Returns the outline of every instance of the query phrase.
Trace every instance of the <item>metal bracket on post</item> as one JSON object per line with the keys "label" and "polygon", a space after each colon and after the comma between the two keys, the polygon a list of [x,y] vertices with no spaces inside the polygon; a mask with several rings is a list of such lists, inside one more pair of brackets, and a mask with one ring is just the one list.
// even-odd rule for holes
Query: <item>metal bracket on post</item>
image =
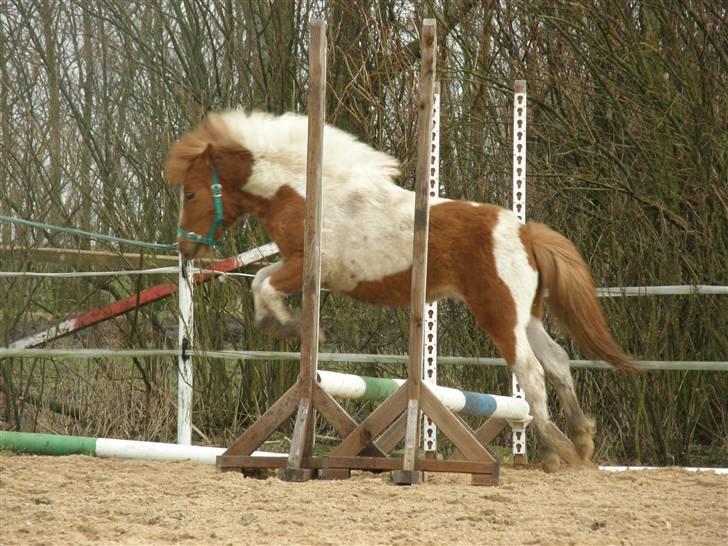
{"label": "metal bracket on post", "polygon": [[178,287],[179,299],[179,320],[178,343],[179,350],[178,365],[178,406],[177,429],[177,443],[181,445],[191,445],[192,420],[193,380],[192,354],[194,339],[193,292],[193,272],[192,261],[185,260],[180,254],[179,259]]}
{"label": "metal bracket on post", "polygon": [[[527,105],[525,80],[515,80],[514,105],[513,146],[513,211],[517,216],[521,223],[525,223],[526,201],[526,123],[527,119],[526,112]],[[513,464],[527,464],[526,437],[526,423],[512,423]],[[515,398],[526,399],[526,395],[514,374],[512,374],[512,391]]]}

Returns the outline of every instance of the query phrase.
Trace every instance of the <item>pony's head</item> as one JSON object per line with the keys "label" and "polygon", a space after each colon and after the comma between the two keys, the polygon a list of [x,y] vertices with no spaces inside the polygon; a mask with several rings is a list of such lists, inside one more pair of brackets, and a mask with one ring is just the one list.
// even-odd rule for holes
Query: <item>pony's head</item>
{"label": "pony's head", "polygon": [[201,258],[209,254],[210,247],[218,244],[225,228],[233,223],[240,215],[236,205],[237,196],[252,170],[253,159],[250,152],[230,140],[222,122],[216,115],[211,114],[200,126],[186,134],[170,148],[165,170],[167,178],[171,184],[180,186],[182,195],[178,235],[180,253],[187,258]]}

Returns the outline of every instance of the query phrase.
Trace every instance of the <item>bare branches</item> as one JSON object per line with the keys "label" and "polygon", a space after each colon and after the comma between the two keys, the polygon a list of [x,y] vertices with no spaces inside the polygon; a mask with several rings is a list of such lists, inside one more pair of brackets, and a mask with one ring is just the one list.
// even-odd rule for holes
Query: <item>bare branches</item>
{"label": "bare branches", "polygon": [[[333,0],[329,1],[201,0],[131,2],[119,0],[0,0],[0,211],[34,220],[47,220],[135,239],[169,242],[174,238],[178,198],[161,178],[167,145],[210,110],[241,107],[279,112],[305,109],[309,18],[327,18],[330,44],[328,120],[402,160],[401,184],[411,188],[414,176],[418,28],[422,17],[436,17],[440,29],[438,75],[442,91],[441,173],[447,196],[510,205],[511,96],[513,79],[526,78],[529,90],[529,216],[553,225],[573,238],[595,268],[600,283],[617,285],[725,283],[728,269],[728,93],[727,12],[721,3],[708,0],[561,2],[486,0]],[[669,358],[719,359],[725,355],[725,341],[715,335],[725,321],[725,312],[703,299],[609,303],[620,341],[636,352]],[[59,286],[36,279],[0,284],[0,336],[4,345],[35,321],[61,320],[88,302],[133,294],[139,287],[118,280],[102,287],[86,284]],[[407,320],[401,313],[386,312],[326,296],[322,310],[332,348],[344,351],[403,352]],[[247,286],[231,282],[206,286],[199,294],[200,343],[274,349],[285,347],[255,333]],[[265,382],[284,385],[290,377],[277,368],[224,370],[200,367],[205,392],[199,402],[212,427],[247,416],[262,401],[239,394]],[[96,344],[166,343],[165,321],[175,310],[162,305],[142,310],[134,323],[123,322],[91,339]],[[445,304],[440,349],[455,354],[484,354],[492,350],[461,306]],[[78,247],[82,240],[1,226],[2,244]],[[231,253],[258,244],[265,236],[253,222],[233,232],[224,251]],[[498,372],[451,370],[449,378],[498,390]],[[144,376],[144,388],[164,391],[164,374],[154,370],[158,362],[140,361],[135,372]],[[31,267],[23,253],[15,251],[2,267]],[[21,374],[10,391],[23,392],[29,379]],[[588,392],[596,406],[602,392]]]}

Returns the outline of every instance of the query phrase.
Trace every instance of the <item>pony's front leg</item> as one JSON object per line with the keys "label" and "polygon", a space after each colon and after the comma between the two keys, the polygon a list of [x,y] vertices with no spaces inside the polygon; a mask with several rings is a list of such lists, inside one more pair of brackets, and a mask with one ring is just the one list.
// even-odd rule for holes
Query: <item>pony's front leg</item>
{"label": "pony's front leg", "polygon": [[276,320],[272,312],[267,305],[261,294],[261,288],[263,281],[270,277],[272,274],[283,266],[284,262],[280,261],[262,268],[256,273],[251,286],[254,298],[255,322],[258,329],[264,330],[263,324]]}
{"label": "pony's front leg", "polygon": [[254,295],[256,328],[278,337],[295,337],[300,335],[300,313],[294,312],[286,305],[284,298],[288,295],[301,292],[302,282],[302,259],[290,259],[285,261],[275,263],[260,270],[256,275],[251,287]]}

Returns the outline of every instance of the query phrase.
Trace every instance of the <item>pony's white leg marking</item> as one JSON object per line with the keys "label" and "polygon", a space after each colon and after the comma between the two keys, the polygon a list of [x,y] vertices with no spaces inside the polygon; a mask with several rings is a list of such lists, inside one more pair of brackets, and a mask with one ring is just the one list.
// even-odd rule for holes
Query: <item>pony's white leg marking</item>
{"label": "pony's white leg marking", "polygon": [[575,391],[567,352],[551,338],[538,318],[532,317],[527,328],[528,340],[533,350],[545,369],[547,377],[556,390],[567,420],[568,431],[574,442],[577,451],[581,459],[585,462],[590,460],[594,450],[593,438],[595,431],[595,425],[593,420],[584,414],[579,404]]}
{"label": "pony's white leg marking", "polygon": [[544,377],[544,369],[530,347],[525,329],[516,332],[516,358],[512,368],[522,388],[524,389],[533,419],[532,424],[537,433],[543,449],[542,459],[545,470],[549,472],[557,470],[562,459],[571,465],[580,462],[574,445],[551,421],[547,404],[547,394]]}
{"label": "pony's white leg marking", "polygon": [[283,325],[288,324],[293,319],[290,311],[284,300],[285,294],[275,289],[272,284],[270,277],[266,277],[262,282],[260,286],[259,293],[262,303],[269,312]]}
{"label": "pony's white leg marking", "polygon": [[254,297],[255,317],[256,324],[261,324],[267,319],[271,319],[274,313],[268,304],[268,300],[262,292],[263,283],[274,273],[282,267],[284,262],[281,261],[262,268],[256,274],[251,285]]}
{"label": "pony's white leg marking", "polygon": [[533,420],[532,424],[545,448],[544,467],[548,472],[559,467],[559,456],[569,463],[577,462],[578,458],[573,445],[563,433],[551,422],[547,405],[547,396],[544,378],[544,370],[533,351],[528,339],[527,330],[531,315],[531,310],[538,283],[538,275],[529,264],[527,252],[520,238],[520,223],[515,215],[503,209],[493,230],[493,252],[498,275],[510,291],[516,313],[516,324],[514,328],[515,348],[515,360],[512,364],[513,370],[525,392]]}

